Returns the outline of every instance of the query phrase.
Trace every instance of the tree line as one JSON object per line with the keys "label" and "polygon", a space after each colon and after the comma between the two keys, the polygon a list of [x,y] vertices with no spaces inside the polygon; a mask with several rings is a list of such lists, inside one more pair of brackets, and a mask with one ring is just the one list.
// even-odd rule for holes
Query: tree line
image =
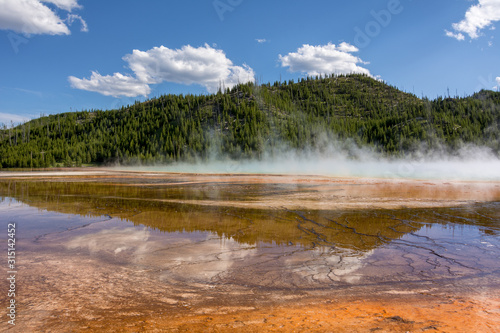
{"label": "tree line", "polygon": [[239,84],[231,89],[208,95],[166,95],[113,110],[92,110],[49,115],[10,127],[4,124],[0,130],[0,168],[15,168],[119,164],[146,164],[201,160],[216,156],[225,156],[235,159],[262,158],[264,153],[271,154],[286,147],[290,149],[319,149],[334,140],[341,141],[349,140],[360,146],[369,146],[382,154],[396,156],[409,154],[424,145],[429,149],[445,144],[452,151],[465,143],[487,146],[498,154],[500,150],[500,93],[483,90],[469,97],[439,97],[433,100],[417,97],[364,75],[333,75],[269,84]]}

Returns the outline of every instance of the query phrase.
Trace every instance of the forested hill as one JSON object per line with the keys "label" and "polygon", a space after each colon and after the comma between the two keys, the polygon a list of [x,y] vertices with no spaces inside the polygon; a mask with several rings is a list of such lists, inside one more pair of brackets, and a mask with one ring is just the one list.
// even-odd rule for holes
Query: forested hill
{"label": "forested hill", "polygon": [[341,142],[348,140],[359,146],[371,146],[385,155],[404,155],[421,146],[431,148],[443,144],[454,150],[464,143],[490,146],[498,155],[500,151],[500,92],[482,91],[466,98],[438,98],[434,100],[421,99],[366,76],[349,75],[302,79],[298,82],[279,82],[265,85],[243,84],[226,91],[210,95],[166,95],[116,110],[65,113],[38,118],[12,128],[4,125],[0,131],[0,167],[40,167],[116,163],[162,163],[198,160],[218,155],[234,158],[261,158],[263,153],[272,153],[285,147],[291,149],[320,149],[331,141]]}

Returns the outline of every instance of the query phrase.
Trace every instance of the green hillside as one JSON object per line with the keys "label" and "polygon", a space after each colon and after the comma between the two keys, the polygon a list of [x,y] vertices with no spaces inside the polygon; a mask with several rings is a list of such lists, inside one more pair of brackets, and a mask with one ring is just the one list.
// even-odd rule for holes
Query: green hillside
{"label": "green hillside", "polygon": [[482,91],[466,98],[421,99],[366,76],[350,75],[302,79],[298,82],[279,82],[265,85],[243,84],[226,91],[210,95],[166,95],[119,109],[106,111],[96,110],[66,113],[38,118],[12,128],[4,125],[0,131],[0,167],[44,167],[60,165],[104,164],[113,163],[166,163],[176,161],[190,161],[222,155],[233,158],[261,158],[266,151],[267,155],[285,148],[298,150],[311,148],[320,150],[332,142],[349,142],[361,146],[369,146],[384,155],[405,155],[422,146],[432,149],[442,144],[453,150],[465,143],[488,146],[500,154],[500,92]]}

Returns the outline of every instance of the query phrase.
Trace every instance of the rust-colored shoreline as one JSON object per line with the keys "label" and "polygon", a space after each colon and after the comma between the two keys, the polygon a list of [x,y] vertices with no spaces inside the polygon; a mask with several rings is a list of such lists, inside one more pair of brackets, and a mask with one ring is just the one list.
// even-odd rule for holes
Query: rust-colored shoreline
{"label": "rust-colored shoreline", "polygon": [[[321,332],[499,332],[500,322],[497,309],[500,304],[500,299],[493,300],[465,299],[461,298],[441,300],[421,298],[411,300],[407,299],[368,301],[358,299],[346,301],[319,301],[298,305],[283,305],[253,309],[228,308],[218,313],[191,315],[181,315],[163,318],[154,316],[142,318],[142,323],[135,322],[123,327],[118,331],[131,332],[140,330],[155,332],[165,331],[180,332]],[[88,328],[111,329],[117,325],[110,323],[104,326],[90,324]]]}

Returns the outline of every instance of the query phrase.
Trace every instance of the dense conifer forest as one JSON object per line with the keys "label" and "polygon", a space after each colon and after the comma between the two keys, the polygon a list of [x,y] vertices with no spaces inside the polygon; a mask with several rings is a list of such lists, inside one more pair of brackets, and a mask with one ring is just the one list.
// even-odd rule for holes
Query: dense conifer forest
{"label": "dense conifer forest", "polygon": [[69,166],[146,163],[147,164],[202,160],[217,156],[224,156],[235,159],[262,158],[264,153],[271,154],[284,148],[297,150],[310,149],[320,150],[330,142],[349,142],[358,146],[368,146],[386,156],[405,156],[422,147],[430,149],[445,146],[452,152],[466,143],[489,147],[498,155],[500,151],[500,93],[483,90],[469,97],[440,97],[433,100],[420,98],[363,75],[303,78],[298,82],[276,82],[272,84],[244,84],[210,95],[166,95],[113,110],[93,110],[50,115],[12,126],[4,124],[0,130],[0,168]]}

